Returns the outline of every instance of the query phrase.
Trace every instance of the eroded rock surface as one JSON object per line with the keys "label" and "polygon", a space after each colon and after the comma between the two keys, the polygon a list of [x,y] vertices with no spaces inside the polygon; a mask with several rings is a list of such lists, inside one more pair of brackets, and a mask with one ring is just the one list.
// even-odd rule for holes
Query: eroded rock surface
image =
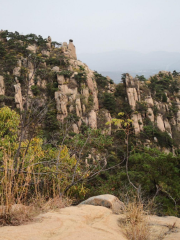
{"label": "eroded rock surface", "polygon": [[[125,218],[124,214],[114,214],[110,209],[100,206],[84,205],[80,205],[75,207],[68,207],[60,210],[56,212],[48,212],[48,213],[39,215],[35,220],[35,221],[26,225],[18,226],[9,226],[0,228],[0,240],[50,240],[93,240],[127,240],[125,233],[124,227],[120,225],[120,220]],[[149,240],[156,240],[160,239],[167,240],[180,240],[180,219],[175,217],[165,217],[149,216],[148,220],[150,228]]]}
{"label": "eroded rock surface", "polygon": [[18,84],[14,85],[15,91],[15,99],[16,107],[20,109],[21,110],[23,110],[23,105],[22,98],[21,87],[20,83],[16,83]]}

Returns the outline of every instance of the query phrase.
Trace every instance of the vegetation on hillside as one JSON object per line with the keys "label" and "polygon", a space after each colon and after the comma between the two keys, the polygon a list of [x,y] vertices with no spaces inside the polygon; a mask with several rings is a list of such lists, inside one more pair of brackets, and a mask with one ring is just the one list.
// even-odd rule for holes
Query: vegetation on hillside
{"label": "vegetation on hillside", "polygon": [[[166,132],[161,132],[148,116],[148,106],[144,99],[150,94],[158,102],[165,104],[170,103],[168,111],[153,106],[153,112],[155,117],[160,113],[164,119],[170,120],[177,116],[178,108],[176,101],[179,89],[179,75],[175,70],[172,75],[157,74],[148,80],[141,76],[135,76],[140,82],[140,88],[142,99],[137,102],[135,111],[131,108],[127,100],[126,87],[123,81],[115,86],[111,79],[95,72],[93,81],[96,81],[99,101],[98,123],[99,129],[95,130],[90,129],[83,121],[78,134],[71,129],[73,124],[79,124],[80,118],[73,109],[63,122],[57,120],[57,111],[54,99],[54,95],[58,88],[57,75],[63,75],[65,79],[69,78],[74,74],[74,79],[79,95],[86,85],[87,79],[87,74],[84,67],[80,66],[76,69],[69,70],[69,59],[63,55],[61,47],[56,42],[52,43],[52,49],[48,56],[42,54],[42,50],[47,51],[47,40],[33,34],[21,35],[17,32],[13,33],[6,31],[0,33],[0,38],[4,40],[0,42],[0,74],[4,77],[6,93],[0,96],[0,176],[1,181],[0,192],[1,205],[5,206],[5,215],[1,214],[0,218],[8,217],[7,222],[10,222],[9,215],[11,207],[14,203],[30,204],[34,199],[42,198],[46,201],[54,197],[67,196],[74,199],[76,203],[86,197],[97,194],[106,193],[114,194],[123,200],[131,198],[130,194],[135,195],[139,198],[144,198],[146,202],[151,201],[156,205],[156,212],[160,215],[175,215],[180,216],[180,187],[179,183],[180,173],[179,137],[176,128],[172,128],[172,137]],[[17,109],[14,98],[14,86],[17,82],[22,85],[23,109]],[[135,135],[131,117],[133,113],[142,115],[143,130],[139,135]],[[84,117],[94,108],[93,92],[89,90],[88,102],[81,95],[80,97],[85,107]],[[103,118],[106,112],[110,112],[112,118],[109,122],[112,126],[112,136],[106,135],[103,129],[108,126]],[[20,74],[14,75],[13,71],[19,60],[23,63],[19,67]],[[176,155],[163,153],[162,149],[171,149],[175,148]],[[27,46],[36,44],[37,52],[28,51]],[[55,66],[61,70],[57,73],[51,69]],[[126,74],[122,74],[122,80],[125,81]],[[33,71],[30,75],[30,69],[31,64]],[[34,82],[31,86],[32,74]],[[45,86],[41,83],[45,80]],[[145,146],[147,139],[149,144]],[[77,107],[74,102],[73,108]]]}

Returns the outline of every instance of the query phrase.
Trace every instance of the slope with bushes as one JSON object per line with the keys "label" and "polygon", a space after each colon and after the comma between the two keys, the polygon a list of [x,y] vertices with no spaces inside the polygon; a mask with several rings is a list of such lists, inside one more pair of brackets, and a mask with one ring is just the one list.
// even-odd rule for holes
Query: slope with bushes
{"label": "slope with bushes", "polygon": [[75,199],[76,203],[85,197],[102,193],[111,193],[123,199],[128,198],[136,194],[140,197],[144,197],[147,202],[153,200],[158,214],[170,214],[179,215],[179,204],[180,189],[178,182],[180,176],[179,171],[179,133],[180,129],[179,108],[179,76],[177,72],[170,73],[163,71],[147,80],[142,76],[137,76],[133,78],[128,74],[123,74],[121,83],[115,85],[111,79],[91,70],[88,66],[77,59],[73,41],[61,44],[52,41],[50,37],[46,39],[34,34],[21,35],[17,32],[13,33],[4,30],[0,34],[0,131],[1,138],[0,145],[0,161],[2,185],[0,189],[1,204],[6,206],[4,213],[8,214],[13,203],[29,203],[40,196],[47,200],[54,197],[67,195]]}

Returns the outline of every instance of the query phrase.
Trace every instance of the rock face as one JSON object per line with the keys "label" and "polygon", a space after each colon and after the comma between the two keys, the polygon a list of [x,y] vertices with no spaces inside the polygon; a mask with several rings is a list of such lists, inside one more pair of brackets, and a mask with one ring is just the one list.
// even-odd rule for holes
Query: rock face
{"label": "rock face", "polygon": [[133,116],[131,117],[133,121],[133,124],[132,122],[135,132],[135,133],[137,136],[140,132],[141,131],[143,130],[143,122],[142,117],[140,113],[136,113],[131,115]]}
{"label": "rock face", "polygon": [[[177,113],[173,117],[171,112],[172,106],[171,99],[170,101],[170,96],[168,97],[166,91],[164,94],[166,95],[167,101],[165,102],[155,100],[151,95],[151,92],[144,83],[138,81],[138,79],[134,78],[128,74],[125,74],[124,79],[124,83],[126,87],[126,91],[128,102],[132,110],[131,119],[133,120],[133,124],[135,135],[138,135],[143,129],[143,121],[146,117],[150,120],[153,126],[158,128],[162,132],[167,132],[171,138],[173,137],[172,130],[173,128],[180,132],[180,101],[178,96],[180,93],[176,94],[175,100],[173,100],[174,108],[177,107]],[[164,71],[160,71],[157,75],[158,80],[162,75],[172,77],[172,73]],[[146,108],[144,112],[139,112],[139,108],[137,108],[137,102]],[[166,116],[171,116],[170,118]],[[156,109],[156,115],[155,111]]]}
{"label": "rock face", "polygon": [[20,109],[21,110],[23,110],[22,95],[21,91],[21,87],[20,83],[16,83],[18,84],[14,85],[15,91],[15,99],[16,107]]}
{"label": "rock face", "polygon": [[92,129],[97,129],[97,119],[96,112],[94,110],[90,110],[92,111],[89,113],[89,119],[88,117],[89,125]]}
{"label": "rock face", "polygon": [[60,92],[55,92],[55,96],[56,106],[58,112],[57,119],[61,121],[63,121],[65,117],[69,116],[68,115],[67,106],[68,100],[67,96],[63,94]]}
{"label": "rock face", "polygon": [[[131,108],[130,112],[130,116],[133,121],[134,132],[137,137],[142,137],[141,132],[145,130],[144,126],[148,126],[158,131],[167,132],[172,139],[176,132],[180,131],[180,91],[175,93],[175,96],[171,96],[167,89],[160,94],[154,91],[150,81],[144,82],[140,81],[138,77],[134,78],[127,73],[123,75],[123,82],[127,91],[124,91],[124,86],[122,86],[123,94],[119,92],[117,96],[115,86],[109,77],[99,79],[99,74],[91,70],[88,66],[77,59],[76,50],[72,39],[69,43],[65,42],[56,47],[49,36],[42,48],[36,44],[27,46],[27,49],[42,58],[37,67],[30,53],[29,56],[17,54],[17,63],[12,72],[3,72],[2,75],[7,73],[7,79],[13,82],[15,93],[11,93],[8,88],[6,90],[3,76],[0,76],[0,95],[5,95],[5,89],[8,97],[1,97],[1,101],[10,105],[13,100],[13,94],[15,95],[15,99],[16,107],[22,110],[26,99],[25,83],[28,82],[28,99],[27,107],[32,99],[39,103],[38,106],[46,104],[49,98],[53,98],[53,93],[55,99],[57,114],[57,119],[63,123],[70,113],[72,118],[77,120],[72,126],[71,130],[75,133],[80,133],[81,125],[85,124],[94,129],[100,128],[104,134],[111,135],[111,125],[106,125],[106,123],[111,121],[110,107],[105,103],[107,95],[116,99],[118,104],[122,104],[123,108],[128,103]],[[163,75],[171,81],[172,74],[170,72],[162,71],[156,75],[156,81],[159,81]],[[151,137],[151,142],[148,146],[159,144],[159,140],[155,141]],[[8,39],[1,39],[1,41],[8,42]],[[24,45],[24,41],[20,41],[20,45]],[[162,94],[163,94],[166,100],[162,100]],[[114,118],[116,114],[112,112]],[[102,84],[102,79],[105,82]],[[40,100],[36,99],[43,98]]]}
{"label": "rock face", "polygon": [[[58,84],[55,88],[57,89],[54,94],[57,112],[57,119],[62,122],[70,113],[79,117],[79,121],[71,127],[75,133],[78,133],[82,123],[86,123],[90,127],[97,130],[97,117],[99,109],[98,94],[98,90],[94,72],[85,64],[78,60],[77,61],[76,49],[73,43],[73,40],[69,40],[69,45],[65,41],[60,48],[53,47],[50,35],[46,41],[46,45],[41,49],[35,44],[30,45],[26,48],[31,52],[47,59],[50,57],[57,60],[54,65],[42,61],[37,67],[32,57],[19,56],[16,66],[13,70],[12,76],[15,83],[14,87],[15,91],[15,103],[17,108],[23,110],[24,99],[26,99],[25,95],[27,84],[28,86],[28,97],[29,95],[27,106],[30,106],[31,99],[41,96],[43,100],[40,102],[45,103],[48,98],[46,89],[49,83],[47,79],[52,75],[55,85]],[[5,86],[3,76],[0,76],[0,95],[5,95]],[[83,74],[84,80],[79,82],[76,78],[78,74]],[[109,121],[112,117],[106,112],[105,118]],[[110,92],[114,91],[109,83],[108,88]],[[111,126],[109,126],[108,133],[110,136],[111,130]],[[58,63],[59,56],[64,62],[61,59]],[[25,72],[27,72],[27,76],[25,76]]]}
{"label": "rock face", "polygon": [[128,99],[129,104],[134,111],[135,109],[137,100],[138,101],[140,101],[139,83],[139,82],[135,77],[135,79],[131,76],[128,74],[126,74],[125,79],[126,91]]}
{"label": "rock face", "polygon": [[[69,113],[75,111],[76,114],[80,119],[78,126],[73,126],[73,130],[75,133],[79,132],[79,128],[83,121],[92,128],[97,130],[97,113],[99,109],[97,84],[94,80],[94,72],[88,68],[86,64],[85,64],[72,58],[69,61],[71,68],[80,71],[80,67],[84,69],[84,73],[87,75],[86,82],[82,83],[79,86],[76,81],[75,77],[79,72],[74,72],[71,77],[63,76],[63,72],[60,72],[58,68],[54,67],[52,70],[57,72],[58,91],[55,94],[56,107],[58,112],[57,119],[60,121],[62,121],[67,117]],[[89,103],[89,98],[91,95],[93,101],[91,109],[87,112],[88,107]],[[69,45],[63,42],[63,47],[69,49]],[[78,85],[81,89],[82,90],[78,91]],[[70,41],[70,46],[72,43]]]}
{"label": "rock face", "polygon": [[102,206],[108,208],[110,208],[114,213],[118,213],[125,208],[125,207],[124,203],[120,201],[117,197],[114,196],[109,194],[104,194],[106,195],[101,195],[93,197],[90,198],[86,200],[79,204],[82,205],[84,204],[87,205]]}
{"label": "rock face", "polygon": [[159,114],[158,113],[157,120],[157,127],[158,127],[160,131],[164,132],[165,130],[163,119],[161,115]]}
{"label": "rock face", "polygon": [[129,104],[132,108],[134,110],[135,110],[136,104],[137,100],[138,102],[138,97],[137,92],[135,88],[127,88],[127,93]]}

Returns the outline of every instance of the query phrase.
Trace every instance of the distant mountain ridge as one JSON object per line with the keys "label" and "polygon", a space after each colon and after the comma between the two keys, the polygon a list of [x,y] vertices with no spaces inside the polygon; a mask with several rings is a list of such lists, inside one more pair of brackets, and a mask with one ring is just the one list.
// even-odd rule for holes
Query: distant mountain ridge
{"label": "distant mountain ridge", "polygon": [[140,75],[145,75],[147,78],[152,75],[157,74],[160,70],[173,71],[173,70],[180,71],[180,53],[176,52],[156,51],[157,52],[144,53],[133,51],[121,50],[113,51],[100,53],[84,54],[78,54],[78,58],[87,64],[90,68],[99,72],[104,75],[108,75],[116,82],[120,82],[121,74],[127,72],[134,76],[137,74]]}

